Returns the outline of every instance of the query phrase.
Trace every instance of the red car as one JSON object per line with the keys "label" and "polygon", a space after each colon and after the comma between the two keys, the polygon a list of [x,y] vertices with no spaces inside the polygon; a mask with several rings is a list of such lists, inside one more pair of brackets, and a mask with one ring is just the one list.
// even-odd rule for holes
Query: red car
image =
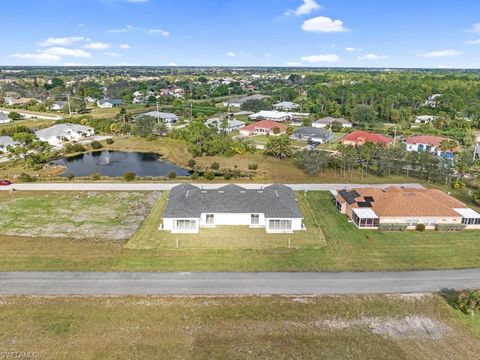
{"label": "red car", "polygon": [[0,180],[0,186],[7,186],[12,184],[12,182],[8,180]]}

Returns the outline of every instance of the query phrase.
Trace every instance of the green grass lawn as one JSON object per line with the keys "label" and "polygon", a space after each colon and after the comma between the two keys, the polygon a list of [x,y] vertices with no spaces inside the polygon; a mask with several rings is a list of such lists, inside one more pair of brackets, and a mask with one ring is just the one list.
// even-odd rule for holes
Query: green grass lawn
{"label": "green grass lawn", "polygon": [[296,232],[292,234],[267,234],[264,228],[252,229],[247,226],[223,226],[211,229],[201,229],[198,234],[173,234],[169,231],[159,231],[162,216],[166,203],[167,193],[164,193],[158,200],[138,231],[126,245],[127,249],[176,249],[178,244],[180,249],[200,250],[239,249],[257,249],[288,248],[290,241],[290,248],[301,248],[318,249],[325,246],[325,238],[321,229],[308,201],[303,197],[299,196],[299,206],[305,217],[304,222],[307,230]]}
{"label": "green grass lawn", "polygon": [[138,296],[126,297],[99,296],[93,297],[18,297],[6,296],[0,297],[0,312],[1,316],[0,339],[3,351],[32,352],[40,359],[116,359],[121,358],[146,359],[383,359],[477,359],[480,351],[479,317],[468,317],[455,310],[439,295],[395,295],[388,296],[312,297],[142,297]]}
{"label": "green grass lawn", "polygon": [[[359,230],[347,221],[344,215],[338,213],[334,206],[331,194],[324,192],[310,192],[305,195],[299,193],[300,204],[307,201],[325,235],[326,247],[304,246],[297,248],[241,248],[233,249],[212,247],[196,248],[180,247],[179,249],[159,246],[157,250],[142,250],[128,249],[113,241],[93,241],[69,238],[0,236],[0,271],[39,271],[43,270],[56,271],[346,271],[475,268],[480,267],[480,236],[478,231],[469,231],[458,233],[442,233],[431,231],[421,233],[413,231],[402,233],[384,233],[372,230]],[[140,232],[144,232],[139,241],[140,246],[151,243],[158,234],[155,221],[146,221],[145,224],[152,223],[154,227],[142,227]]]}

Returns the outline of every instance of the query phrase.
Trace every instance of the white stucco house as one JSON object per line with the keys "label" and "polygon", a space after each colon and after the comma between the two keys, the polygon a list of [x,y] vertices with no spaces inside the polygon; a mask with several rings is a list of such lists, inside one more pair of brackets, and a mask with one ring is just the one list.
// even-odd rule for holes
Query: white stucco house
{"label": "white stucco house", "polygon": [[205,121],[205,125],[217,128],[218,132],[222,131],[230,133],[230,132],[234,131],[239,130],[244,127],[245,127],[246,123],[242,121],[235,119],[210,118]]}
{"label": "white stucco house", "polygon": [[65,102],[61,101],[59,101],[54,103],[50,106],[51,111],[52,110],[57,111],[62,110],[65,106]]}
{"label": "white stucco house", "polygon": [[0,136],[0,155],[5,154],[8,152],[8,147],[10,146],[14,146],[15,144],[15,143],[11,137],[7,136]]}
{"label": "white stucco house", "polygon": [[343,128],[352,128],[353,126],[352,122],[344,118],[343,118],[326,117],[312,122],[312,127],[319,128],[324,128],[328,126],[330,126],[335,122],[337,122],[341,124]]}
{"label": "white stucco house", "polygon": [[259,112],[251,115],[248,117],[253,120],[269,120],[277,122],[282,122],[290,120],[292,116],[289,113],[276,111],[269,111],[263,110]]}
{"label": "white stucco house", "polygon": [[276,110],[293,111],[301,107],[299,106],[301,105],[288,101],[283,101],[272,105],[274,106],[273,107],[273,109]]}
{"label": "white stucco house", "polygon": [[114,99],[112,100],[98,100],[97,102],[97,106],[100,108],[110,108],[124,105],[123,100],[118,99]]}
{"label": "white stucco house", "polygon": [[95,132],[93,128],[84,125],[65,123],[67,124],[59,124],[43,129],[36,131],[35,133],[39,140],[47,142],[52,146],[57,147],[61,147],[64,143],[68,141],[75,142],[84,140],[87,138],[94,136]]}
{"label": "white stucco house", "polygon": [[303,222],[303,216],[298,207],[293,190],[285,185],[271,185],[261,189],[247,189],[240,186],[231,184],[215,189],[203,189],[190,184],[184,184],[174,187],[170,192],[168,202],[163,215],[163,223],[160,229],[174,233],[198,233],[201,228],[214,228],[218,226],[243,226],[253,228],[264,228],[267,233],[291,233],[304,229]]}
{"label": "white stucco house", "polygon": [[417,123],[424,124],[433,122],[437,117],[432,115],[420,115],[415,117],[415,123]]}
{"label": "white stucco house", "polygon": [[144,117],[151,117],[156,119],[160,122],[161,121],[165,123],[167,127],[171,127],[171,126],[176,123],[181,119],[176,114],[172,113],[156,111],[151,111],[149,112],[143,113],[134,117],[135,120]]}
{"label": "white stucco house", "polygon": [[11,121],[11,120],[6,113],[0,112],[0,124],[10,123]]}
{"label": "white stucco house", "polygon": [[442,142],[449,139],[442,137],[438,136],[426,135],[414,135],[405,139],[406,150],[410,152],[428,152],[440,157],[450,159],[454,159],[454,150],[451,149],[447,150],[442,150]]}

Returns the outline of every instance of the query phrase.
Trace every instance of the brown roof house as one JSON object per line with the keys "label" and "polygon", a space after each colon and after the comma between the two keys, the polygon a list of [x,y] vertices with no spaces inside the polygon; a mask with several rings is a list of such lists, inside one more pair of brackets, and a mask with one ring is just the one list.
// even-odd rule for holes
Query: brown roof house
{"label": "brown roof house", "polygon": [[480,214],[453,197],[439,190],[433,189],[407,189],[392,186],[385,189],[371,188],[363,188],[349,189],[338,191],[336,197],[336,207],[342,213],[347,215],[358,228],[381,228],[390,225],[404,226],[408,229],[415,229],[418,224],[424,224],[426,229],[439,229],[446,226],[453,225],[459,228],[474,229],[480,229]]}

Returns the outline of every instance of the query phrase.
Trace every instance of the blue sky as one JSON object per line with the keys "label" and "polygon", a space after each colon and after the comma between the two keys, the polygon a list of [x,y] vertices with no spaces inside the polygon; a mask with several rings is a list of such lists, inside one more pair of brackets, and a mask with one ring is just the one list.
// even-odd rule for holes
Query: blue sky
{"label": "blue sky", "polygon": [[17,0],[2,2],[2,44],[0,48],[0,65],[183,65],[282,66],[371,67],[425,67],[480,68],[480,1],[473,0],[69,0]]}

